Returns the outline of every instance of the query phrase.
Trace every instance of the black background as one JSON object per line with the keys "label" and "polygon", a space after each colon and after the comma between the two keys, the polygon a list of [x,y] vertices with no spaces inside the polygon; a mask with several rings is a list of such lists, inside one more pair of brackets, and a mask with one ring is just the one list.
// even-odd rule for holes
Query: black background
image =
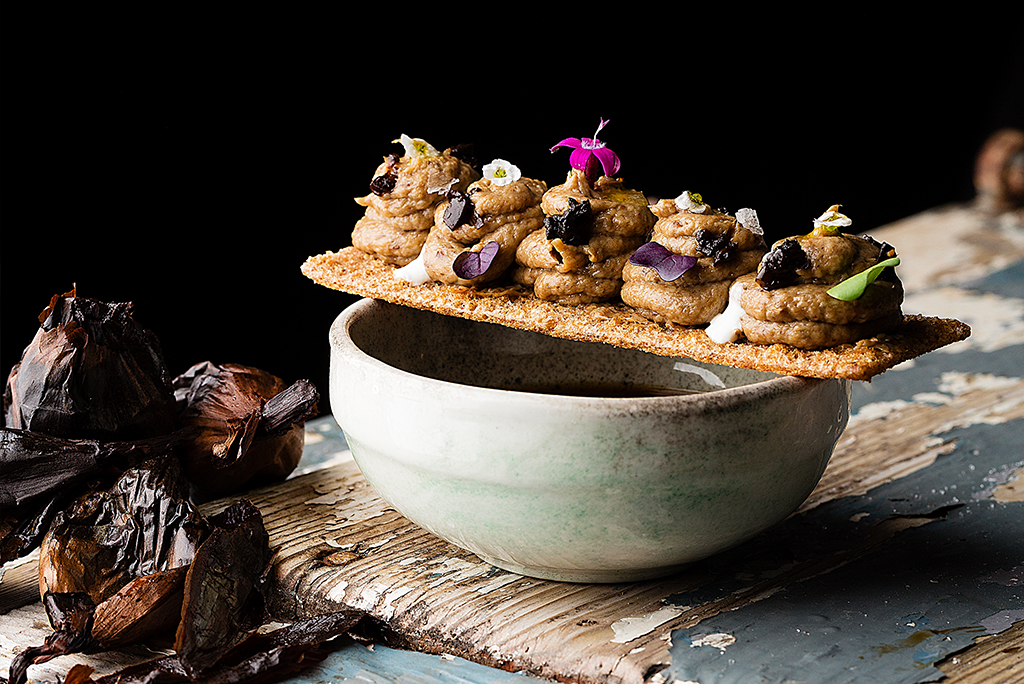
{"label": "black background", "polygon": [[327,398],[328,325],[354,297],[316,286],[298,271],[307,256],[346,246],[373,170],[403,132],[440,147],[472,142],[481,163],[500,156],[518,165],[524,174],[559,184],[568,169],[568,150],[547,151],[560,138],[592,136],[601,117],[611,121],[600,137],[621,157],[623,181],[655,198],[690,189],[716,207],[756,209],[770,239],[809,231],[813,217],[839,202],[859,233],[938,205],[972,198],[972,161],[985,138],[1002,125],[1022,126],[1019,28],[994,19],[921,35],[919,26],[882,30],[871,20],[858,27],[825,23],[781,32],[754,29],[748,34],[681,15],[628,30],[612,16],[589,24],[553,21],[504,35],[442,23],[428,26],[388,5],[346,18],[262,16],[256,23],[191,16],[186,28],[136,17],[131,30],[79,35],[72,20],[57,35],[44,25],[5,24],[2,94],[2,325],[0,371],[4,378],[38,328],[36,318],[52,296],[76,286],[79,296],[134,303],[136,319],[157,334],[173,375],[202,360],[255,365],[289,380],[310,378]]}

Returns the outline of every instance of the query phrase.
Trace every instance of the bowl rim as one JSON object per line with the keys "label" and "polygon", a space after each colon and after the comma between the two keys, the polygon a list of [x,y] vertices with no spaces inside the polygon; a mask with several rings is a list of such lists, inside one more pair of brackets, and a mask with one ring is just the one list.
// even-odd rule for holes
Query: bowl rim
{"label": "bowl rim", "polygon": [[[695,407],[711,403],[706,400],[712,396],[719,407],[728,404],[751,401],[803,391],[818,385],[836,380],[776,374],[765,380],[697,393],[656,396],[595,396],[533,392],[527,390],[505,389],[470,385],[423,376],[391,365],[362,350],[351,338],[348,331],[360,319],[373,314],[374,310],[404,306],[364,297],[345,307],[332,323],[328,334],[333,367],[337,353],[354,362],[381,373],[409,379],[419,383],[487,396],[512,398],[521,396],[525,401],[544,396],[546,401],[571,403],[584,406],[595,405],[639,404],[646,407],[674,406],[689,406]],[[483,325],[499,325],[494,323],[486,323],[464,319],[468,322]],[[690,361],[686,357],[662,357]],[[423,311],[440,317],[444,314]]]}

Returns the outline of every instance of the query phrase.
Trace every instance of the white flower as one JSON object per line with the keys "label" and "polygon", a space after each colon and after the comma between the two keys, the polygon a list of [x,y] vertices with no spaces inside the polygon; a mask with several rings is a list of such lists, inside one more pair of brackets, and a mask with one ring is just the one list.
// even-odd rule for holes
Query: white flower
{"label": "white flower", "polygon": [[758,218],[755,210],[748,208],[743,208],[736,212],[737,221],[751,232],[758,235],[763,235],[763,230],[759,224]]}
{"label": "white flower", "polygon": [[844,227],[852,225],[852,220],[838,211],[840,205],[834,205],[821,215],[821,216],[814,220],[814,228],[825,226],[832,227]]}
{"label": "white flower", "polygon": [[708,206],[702,202],[702,197],[698,194],[685,191],[674,199],[675,203],[678,209],[688,211],[692,213],[703,213]]}
{"label": "white flower", "polygon": [[437,156],[440,154],[437,149],[422,139],[416,138],[412,138],[403,133],[399,139],[392,142],[399,142],[404,146],[405,156],[412,158],[429,157]]}
{"label": "white flower", "polygon": [[511,183],[517,180],[521,177],[521,173],[518,167],[502,159],[494,159],[490,163],[483,166],[483,174],[484,178],[489,180],[496,185],[503,186]]}

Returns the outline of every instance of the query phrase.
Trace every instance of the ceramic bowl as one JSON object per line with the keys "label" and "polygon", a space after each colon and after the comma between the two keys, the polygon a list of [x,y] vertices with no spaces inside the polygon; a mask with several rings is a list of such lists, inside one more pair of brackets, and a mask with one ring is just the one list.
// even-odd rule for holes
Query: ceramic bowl
{"label": "ceramic bowl", "polygon": [[[503,569],[537,578],[581,582],[614,582],[654,578],[749,539],[794,512],[815,487],[848,420],[850,381],[797,378],[676,359],[594,343],[581,343],[364,299],[347,308],[331,326],[330,406],[366,479],[393,508],[425,529]],[[656,393],[669,386],[684,393],[632,397],[623,388]],[[596,386],[602,396],[588,396]]]}

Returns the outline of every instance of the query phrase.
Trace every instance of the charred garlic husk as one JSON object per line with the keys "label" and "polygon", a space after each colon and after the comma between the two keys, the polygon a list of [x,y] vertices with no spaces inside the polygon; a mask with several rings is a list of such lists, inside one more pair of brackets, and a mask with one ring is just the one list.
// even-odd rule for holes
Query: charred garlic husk
{"label": "charred garlic husk", "polygon": [[304,379],[289,385],[276,376],[256,368],[235,364],[218,365],[207,361],[195,365],[173,381],[182,426],[196,431],[195,439],[181,450],[180,457],[186,474],[202,496],[220,496],[259,483],[282,479],[293,471],[302,455],[304,439],[304,421],[314,414],[319,396],[312,384]]}
{"label": "charred garlic husk", "polygon": [[39,317],[40,327],[9,376],[4,399],[6,426],[63,437],[108,440],[130,440],[166,434],[174,428],[175,408],[169,375],[157,337],[134,320],[132,303],[108,303],[81,297],[73,290],[63,295],[55,295]]}

